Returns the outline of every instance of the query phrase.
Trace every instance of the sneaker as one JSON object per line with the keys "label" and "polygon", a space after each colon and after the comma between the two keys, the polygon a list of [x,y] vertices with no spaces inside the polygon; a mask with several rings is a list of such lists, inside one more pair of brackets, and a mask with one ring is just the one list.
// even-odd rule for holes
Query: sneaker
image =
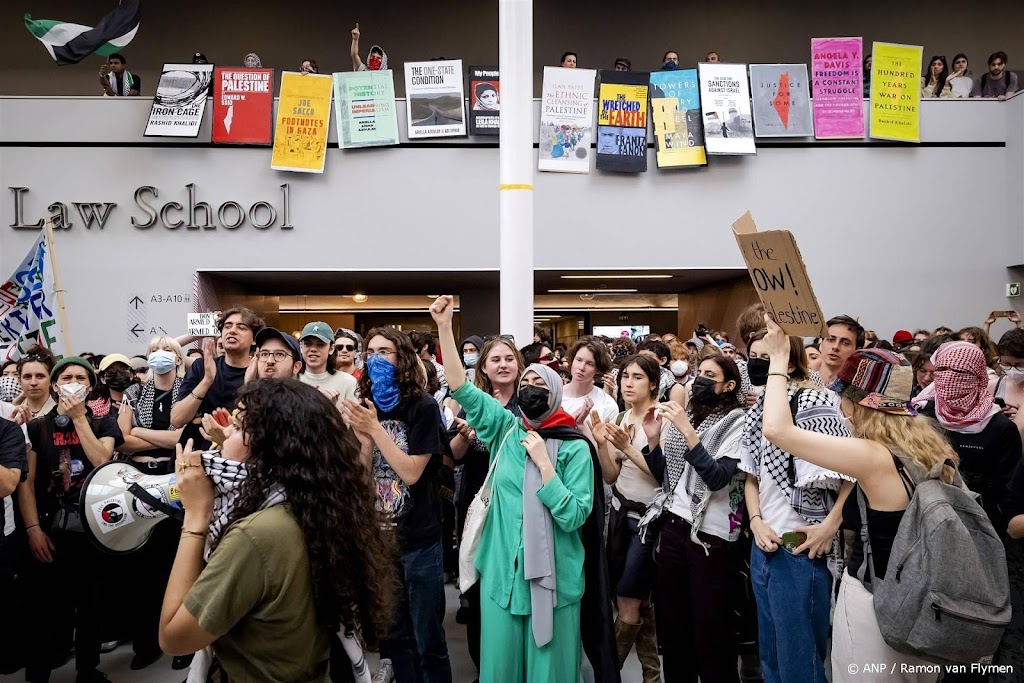
{"label": "sneaker", "polygon": [[382,659],[379,666],[372,679],[372,683],[391,683],[395,680],[394,673],[394,669],[390,659]]}
{"label": "sneaker", "polygon": [[177,656],[173,657],[171,667],[174,670],[183,670],[190,667],[194,658],[194,654],[190,654],[183,656]]}
{"label": "sneaker", "polygon": [[144,669],[151,665],[161,658],[163,654],[159,649],[155,653],[136,653],[131,660],[129,668],[133,671],[136,671]]}
{"label": "sneaker", "polygon": [[100,649],[101,654],[105,654],[109,653],[113,651],[119,646],[120,642],[116,640],[111,641],[103,642]]}
{"label": "sneaker", "polygon": [[110,683],[110,679],[103,673],[96,669],[79,670],[76,677],[76,683]]}

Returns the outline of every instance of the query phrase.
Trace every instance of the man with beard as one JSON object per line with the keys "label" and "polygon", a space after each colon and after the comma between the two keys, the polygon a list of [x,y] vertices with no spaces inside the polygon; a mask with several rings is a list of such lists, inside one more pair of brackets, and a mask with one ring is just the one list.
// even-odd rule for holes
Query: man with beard
{"label": "man with beard", "polygon": [[371,46],[366,63],[364,64],[359,55],[359,45],[360,35],[359,24],[357,23],[351,33],[352,38],[350,52],[354,71],[368,71],[384,70],[388,69],[388,59],[386,54],[379,45],[375,45]]}
{"label": "man with beard", "polygon": [[210,442],[201,435],[199,430],[203,415],[212,413],[216,408],[234,409],[238,392],[245,379],[246,372],[251,363],[250,354],[255,337],[264,326],[264,322],[250,308],[236,307],[225,311],[218,320],[219,340],[224,350],[223,356],[215,357],[213,340],[209,339],[205,341],[203,358],[196,359],[186,374],[171,413],[171,425],[176,428],[184,427],[181,438],[182,442],[193,439],[196,450],[209,448]]}

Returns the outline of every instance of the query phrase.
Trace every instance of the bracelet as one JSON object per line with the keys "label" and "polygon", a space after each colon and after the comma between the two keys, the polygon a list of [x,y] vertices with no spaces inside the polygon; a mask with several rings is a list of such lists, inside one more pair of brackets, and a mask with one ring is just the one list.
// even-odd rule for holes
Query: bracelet
{"label": "bracelet", "polygon": [[758,514],[757,514],[750,516],[750,522],[751,522],[756,518],[761,518],[763,522],[763,519],[762,515]]}
{"label": "bracelet", "polygon": [[39,528],[40,526],[39,524],[35,524],[25,528],[25,530],[26,532],[34,528]]}
{"label": "bracelet", "polygon": [[194,398],[199,401],[203,401],[205,397],[201,397],[195,394],[194,391],[190,391],[190,395]]}
{"label": "bracelet", "polygon": [[184,539],[184,537],[193,537],[197,538],[204,539],[208,536],[208,532],[197,532],[185,529],[182,529],[181,535]]}
{"label": "bracelet", "polygon": [[777,376],[785,378],[788,380],[790,376],[786,373],[778,372],[769,372],[768,375],[769,377],[773,376]]}

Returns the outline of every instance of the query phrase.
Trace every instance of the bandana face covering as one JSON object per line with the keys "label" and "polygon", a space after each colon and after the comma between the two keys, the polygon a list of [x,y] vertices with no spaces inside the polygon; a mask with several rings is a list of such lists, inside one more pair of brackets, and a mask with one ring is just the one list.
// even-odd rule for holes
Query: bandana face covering
{"label": "bandana face covering", "polygon": [[376,54],[372,54],[369,58],[367,66],[368,70],[380,70],[382,65],[382,58]]}
{"label": "bandana face covering", "polygon": [[399,405],[401,395],[395,377],[396,366],[375,353],[367,358],[366,363],[372,386],[372,393],[374,402],[382,411],[389,412]]}

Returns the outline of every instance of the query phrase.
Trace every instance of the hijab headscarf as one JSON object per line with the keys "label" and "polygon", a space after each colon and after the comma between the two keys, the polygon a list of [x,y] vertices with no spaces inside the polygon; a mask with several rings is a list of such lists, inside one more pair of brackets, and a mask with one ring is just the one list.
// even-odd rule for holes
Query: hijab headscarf
{"label": "hijab headscarf", "polygon": [[243,62],[245,67],[250,68],[262,68],[261,58],[255,53],[248,53],[245,57]]}
{"label": "hijab headscarf", "polygon": [[993,416],[1000,411],[987,387],[988,380],[986,359],[983,352],[971,342],[958,341],[942,344],[932,357],[931,361],[935,367],[934,381],[918,395],[916,402],[935,401],[936,417],[941,426],[947,430],[963,433],[978,433],[984,430]]}
{"label": "hijab headscarf", "polygon": [[524,416],[523,420],[527,427],[533,430],[542,429],[555,426],[561,426],[576,427],[576,421],[561,408],[563,397],[563,389],[564,385],[559,374],[545,364],[535,363],[528,366],[524,371],[523,376],[532,371],[538,375],[545,383],[548,390],[548,409],[536,420],[529,419]]}

